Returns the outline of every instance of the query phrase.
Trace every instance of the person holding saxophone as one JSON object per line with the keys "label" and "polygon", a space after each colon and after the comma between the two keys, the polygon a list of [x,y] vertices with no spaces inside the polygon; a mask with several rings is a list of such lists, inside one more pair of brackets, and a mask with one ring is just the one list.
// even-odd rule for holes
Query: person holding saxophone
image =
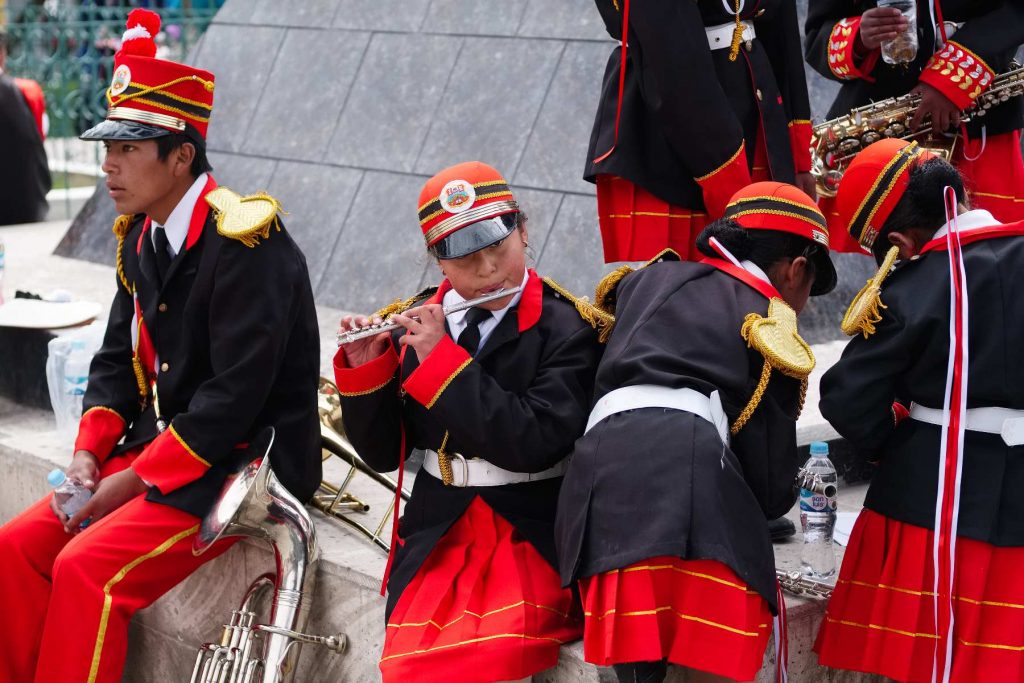
{"label": "person holding saxophone", "polygon": [[[555,566],[553,525],[557,496],[573,442],[583,432],[601,348],[595,328],[606,317],[526,266],[527,218],[499,171],[475,160],[447,168],[427,181],[420,195],[419,216],[426,247],[441,271],[442,283],[372,317],[343,317],[335,366],[345,428],[353,446],[374,470],[403,472],[405,458],[413,448],[426,449],[425,458],[401,520],[396,516],[388,568],[385,642],[380,663],[384,681],[515,681],[556,665],[560,644],[579,638],[580,626],[571,591],[562,588]],[[349,336],[387,316],[400,327],[347,343]],[[444,310],[461,309],[445,318]]]}
{"label": "person holding saxophone", "polygon": [[[874,0],[810,0],[805,28],[805,56],[809,65],[826,78],[843,83],[825,118],[830,119],[849,114],[852,109],[909,93],[919,93],[921,102],[908,125],[924,135],[917,136],[922,145],[948,148],[955,133],[961,137],[953,145],[951,163],[963,174],[973,206],[990,211],[997,220],[1008,222],[1024,219],[1024,163],[1021,152],[1021,129],[1024,124],[1024,98],[1013,97],[987,110],[983,116],[971,115],[968,123],[961,123],[962,116],[992,85],[994,78],[1009,69],[1018,47],[1024,42],[1024,3],[1007,0],[924,0],[882,3]],[[834,197],[822,197],[820,204],[831,226],[832,247],[839,251],[862,252],[839,219]]]}

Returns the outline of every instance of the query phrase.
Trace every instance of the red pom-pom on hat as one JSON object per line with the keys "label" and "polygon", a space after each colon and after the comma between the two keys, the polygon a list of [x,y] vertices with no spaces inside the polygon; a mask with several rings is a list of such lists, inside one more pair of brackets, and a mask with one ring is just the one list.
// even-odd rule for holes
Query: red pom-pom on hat
{"label": "red pom-pom on hat", "polygon": [[161,28],[161,19],[159,14],[143,8],[136,8],[129,13],[126,23],[126,30],[122,37],[122,44],[119,52],[147,57],[155,57],[157,48],[154,40]]}

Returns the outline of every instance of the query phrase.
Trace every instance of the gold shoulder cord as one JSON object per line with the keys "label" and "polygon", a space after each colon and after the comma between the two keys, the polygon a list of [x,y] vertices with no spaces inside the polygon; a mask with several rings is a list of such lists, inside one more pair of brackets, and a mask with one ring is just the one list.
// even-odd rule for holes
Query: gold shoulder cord
{"label": "gold shoulder cord", "polygon": [[599,332],[598,338],[601,343],[606,342],[614,324],[614,316],[591,303],[587,297],[578,297],[550,278],[544,277],[543,282],[560,296],[573,303],[581,318]]}
{"label": "gold shoulder cord", "polygon": [[123,252],[124,241],[131,227],[132,215],[119,215],[113,225],[112,230],[117,239],[116,264],[116,272],[120,282],[129,293],[132,293],[132,289],[128,282],[124,272],[122,251]]}
{"label": "gold shoulder cord", "polygon": [[405,300],[397,299],[381,308],[371,315],[371,319],[377,317],[385,319],[394,314],[403,312],[410,308],[415,304],[429,297],[437,291],[437,287],[428,287],[419,293]]}
{"label": "gold shoulder cord", "polygon": [[279,202],[266,193],[259,193],[243,197],[226,187],[221,186],[206,194],[206,201],[216,213],[217,230],[220,235],[238,240],[250,248],[255,247],[261,239],[268,239],[272,225],[279,231],[281,227],[276,214],[282,210]]}
{"label": "gold shoulder cord", "polygon": [[881,309],[887,308],[881,299],[880,292],[882,283],[891,271],[899,255],[899,247],[893,246],[887,253],[885,259],[876,273],[857,294],[851,302],[842,320],[841,329],[846,335],[853,336],[861,332],[866,339],[876,331],[876,324],[882,320]]}
{"label": "gold shoulder cord", "polygon": [[811,348],[798,334],[796,312],[780,298],[772,298],[769,302],[767,317],[752,313],[746,316],[740,332],[745,341],[765,358],[759,382],[750,399],[729,430],[732,435],[736,435],[750,419],[767,389],[772,369],[802,381],[797,416],[802,412],[807,390],[807,377],[815,366],[815,359]]}

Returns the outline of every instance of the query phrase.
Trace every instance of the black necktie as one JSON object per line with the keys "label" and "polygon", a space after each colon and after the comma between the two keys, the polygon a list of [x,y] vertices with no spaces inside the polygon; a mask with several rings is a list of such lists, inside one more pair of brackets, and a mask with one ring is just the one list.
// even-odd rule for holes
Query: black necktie
{"label": "black necktie", "polygon": [[171,256],[169,250],[169,242],[163,227],[155,226],[153,235],[156,263],[161,283],[165,280],[167,271],[171,262]]}
{"label": "black necktie", "polygon": [[481,338],[481,334],[479,326],[483,321],[490,319],[492,313],[488,310],[477,307],[472,307],[467,313],[465,319],[467,326],[461,333],[456,343],[465,349],[472,355],[476,355]]}

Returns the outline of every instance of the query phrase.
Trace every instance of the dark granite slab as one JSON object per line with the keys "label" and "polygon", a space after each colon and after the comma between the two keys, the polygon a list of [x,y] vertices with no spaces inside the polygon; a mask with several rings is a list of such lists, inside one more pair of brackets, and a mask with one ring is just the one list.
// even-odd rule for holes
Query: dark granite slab
{"label": "dark granite slab", "polygon": [[340,233],[346,214],[351,204],[363,172],[359,170],[323,166],[298,162],[280,161],[277,166],[270,184],[273,196],[278,199],[287,213],[282,218],[293,238],[305,254],[311,281],[314,287],[320,282]]}
{"label": "dark granite slab", "polygon": [[246,136],[240,147],[247,152],[273,157],[319,161],[323,157],[369,39],[369,34],[335,30],[289,29],[269,75]]}
{"label": "dark granite slab", "polygon": [[460,37],[378,33],[374,35],[366,52],[362,67],[349,93],[345,107],[324,158],[328,162],[366,168],[412,171],[427,134],[463,41]]}
{"label": "dark granite slab", "polygon": [[596,197],[566,194],[561,204],[549,237],[538,262],[538,271],[553,277],[569,290],[579,295],[593,296],[594,288],[601,277],[619,264],[604,266],[601,243],[596,216]]}
{"label": "dark granite slab", "polygon": [[210,152],[209,157],[213,170],[213,175],[219,184],[229,187],[240,194],[246,195],[265,190],[271,194],[270,181],[274,174],[274,170],[278,162],[273,159],[246,156],[221,152]]}
{"label": "dark granite slab", "polygon": [[478,0],[433,0],[419,31],[426,33],[446,33],[462,35],[484,35],[488,36],[515,35],[526,10],[527,0],[502,0],[498,2],[482,2]]}
{"label": "dark granite slab", "polygon": [[[209,27],[200,50],[194,58],[194,63],[216,74],[214,105],[208,135],[208,145],[213,150],[239,152],[245,143],[251,120],[263,93],[273,63],[286,33],[284,29],[213,24]],[[281,106],[285,107],[288,103],[282,101]]]}
{"label": "dark granite slab", "polygon": [[364,29],[378,31],[416,32],[421,26],[429,8],[430,0],[340,0],[333,21],[333,27],[340,28]]}
{"label": "dark granite slab", "polygon": [[318,303],[351,311],[371,312],[399,297],[408,297],[416,292],[427,263],[427,256],[416,214],[416,197],[425,178],[410,175],[378,172],[365,172],[323,276],[315,292]]}
{"label": "dark granite slab", "polygon": [[522,37],[537,37],[582,40],[611,40],[597,11],[592,0],[529,0],[528,4],[517,34]]}
{"label": "dark granite slab", "polygon": [[582,178],[589,141],[589,129],[580,122],[592,122],[596,110],[605,63],[611,51],[611,44],[588,42],[569,42],[564,52],[531,133],[513,182],[529,186],[590,194],[594,193],[594,186]]}
{"label": "dark granite slab", "polygon": [[324,28],[329,26],[338,8],[340,0],[275,0],[267,2],[262,2],[252,8],[250,23],[277,26],[310,27]]}
{"label": "dark granite slab", "polygon": [[439,107],[432,120],[426,143],[415,166],[416,173],[431,174],[451,164],[470,159],[485,161],[512,176],[548,88],[564,44],[556,41],[497,38],[467,38],[450,77]]}

